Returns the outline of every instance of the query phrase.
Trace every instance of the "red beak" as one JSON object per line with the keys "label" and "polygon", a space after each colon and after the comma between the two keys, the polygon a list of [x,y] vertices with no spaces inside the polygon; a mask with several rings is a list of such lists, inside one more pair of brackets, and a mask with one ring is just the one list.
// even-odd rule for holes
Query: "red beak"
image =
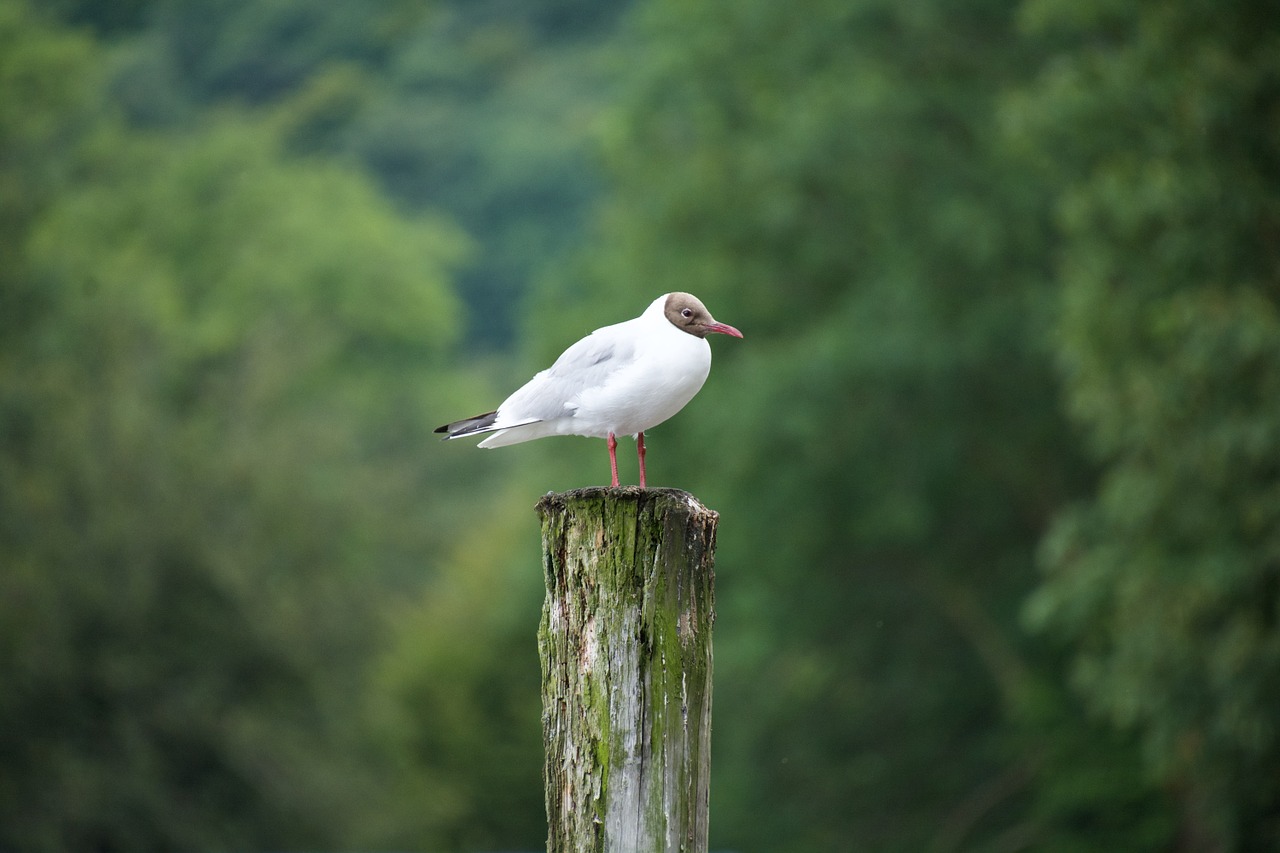
{"label": "red beak", "polygon": [[705,329],[709,332],[719,333],[724,334],[741,339],[743,335],[739,330],[731,326],[717,322],[713,322],[705,325]]}

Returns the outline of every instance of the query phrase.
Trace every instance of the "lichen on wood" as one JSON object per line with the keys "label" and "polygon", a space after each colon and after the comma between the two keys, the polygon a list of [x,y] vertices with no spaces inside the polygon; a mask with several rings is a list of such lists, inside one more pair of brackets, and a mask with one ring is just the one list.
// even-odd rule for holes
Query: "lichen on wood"
{"label": "lichen on wood", "polygon": [[681,490],[628,488],[588,489],[545,496],[537,505],[541,520],[547,593],[539,633],[543,680],[543,717],[549,853],[664,851],[707,851],[712,654],[711,631],[714,620],[714,548],[718,515]]}

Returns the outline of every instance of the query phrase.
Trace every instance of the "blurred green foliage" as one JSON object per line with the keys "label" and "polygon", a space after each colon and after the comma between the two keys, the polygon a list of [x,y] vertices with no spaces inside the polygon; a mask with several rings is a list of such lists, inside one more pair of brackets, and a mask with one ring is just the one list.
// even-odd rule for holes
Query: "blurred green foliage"
{"label": "blurred green foliage", "polygon": [[[1056,296],[1045,246],[1052,242],[1049,203],[1031,167],[1010,158],[998,119],[1005,83],[1031,75],[1037,60],[1019,41],[1008,4],[975,2],[926,10],[891,2],[808,3],[803,21],[783,5],[754,3],[714,13],[686,4],[654,4],[649,11],[653,43],[638,49],[660,57],[637,82],[631,107],[607,136],[620,190],[606,213],[588,289],[603,303],[653,282],[693,280],[716,312],[747,331],[742,348],[720,347],[714,383],[693,405],[699,412],[662,429],[687,449],[679,479],[723,512],[717,698],[735,712],[716,716],[715,830],[732,849],[839,850],[852,838],[870,849],[1130,849],[1148,846],[1171,826],[1158,795],[1144,787],[1127,739],[1064,709],[1059,659],[1019,628],[1019,607],[1036,580],[1032,566],[1039,537],[1058,509],[1089,488],[1092,474],[1059,410],[1050,336]],[[652,455],[654,471],[672,456],[660,446]]]}
{"label": "blurred green foliage", "polygon": [[769,3],[370,0],[330,6],[287,0],[0,1],[0,849],[539,849],[543,836],[535,633],[541,590],[533,501],[541,492],[601,482],[605,450],[583,440],[542,442],[493,454],[433,443],[434,425],[487,407],[591,327],[634,316],[661,291],[691,289],[748,337],[716,343],[715,376],[683,415],[648,434],[650,480],[689,489],[721,512],[712,846],[745,851],[1266,850],[1280,848],[1280,287],[1280,14],[1266,2],[1070,0]]}
{"label": "blurred green foliage", "polygon": [[[1111,44],[1101,48],[1074,4],[1038,0],[1025,10],[1035,31],[1061,43],[1058,60],[1021,93],[1012,112],[1028,147],[1049,147],[1068,136],[1053,173],[1066,173],[1054,207],[1063,241],[1056,259],[1062,297],[1058,356],[1066,382],[1066,401],[1105,471],[1094,494],[1055,522],[1042,551],[1049,578],[1027,605],[1028,620],[1065,638],[1076,649],[1070,675],[1084,695],[1116,725],[1140,733],[1147,764],[1184,804],[1184,835],[1195,849],[1275,849],[1280,846],[1280,489],[1280,77],[1280,39],[1273,5],[1186,2],[1158,8],[1098,3],[1094,14],[1106,16]],[[1106,128],[1124,140],[1074,133],[1079,126]]]}

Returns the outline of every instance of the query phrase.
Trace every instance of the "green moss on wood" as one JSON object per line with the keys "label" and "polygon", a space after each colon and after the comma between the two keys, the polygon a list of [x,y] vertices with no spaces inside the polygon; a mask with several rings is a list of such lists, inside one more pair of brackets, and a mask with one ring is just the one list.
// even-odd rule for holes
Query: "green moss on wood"
{"label": "green moss on wood", "polygon": [[706,850],[712,625],[714,620],[713,557],[717,516],[683,491],[626,489],[588,489],[546,496],[540,501],[547,594],[538,640],[542,656],[549,850]]}

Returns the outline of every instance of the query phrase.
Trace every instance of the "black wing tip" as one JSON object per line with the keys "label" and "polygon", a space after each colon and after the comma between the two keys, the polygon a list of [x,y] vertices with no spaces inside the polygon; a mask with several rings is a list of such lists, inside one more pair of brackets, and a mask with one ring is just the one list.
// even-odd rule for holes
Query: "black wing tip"
{"label": "black wing tip", "polygon": [[490,412],[440,426],[432,432],[437,433],[446,433],[446,440],[463,436],[484,430],[496,421],[497,411],[495,410]]}

